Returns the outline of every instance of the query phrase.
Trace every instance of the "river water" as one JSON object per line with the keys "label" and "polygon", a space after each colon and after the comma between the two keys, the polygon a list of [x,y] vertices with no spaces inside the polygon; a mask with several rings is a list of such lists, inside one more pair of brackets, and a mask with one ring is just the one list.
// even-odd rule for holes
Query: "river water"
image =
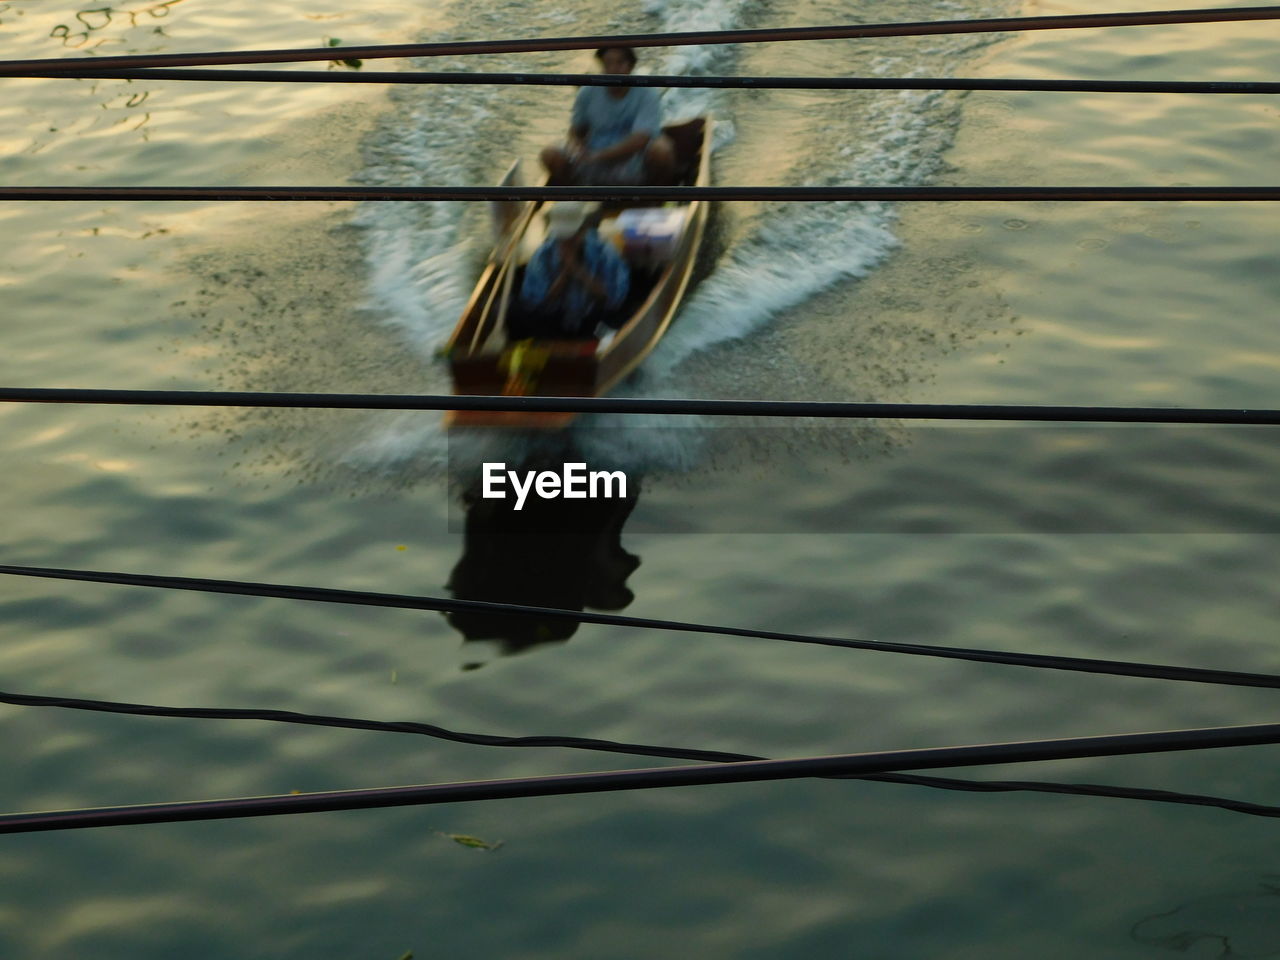
{"label": "river water", "polygon": [[[436,414],[9,405],[0,410],[6,562],[438,595],[463,594],[774,630],[1275,672],[1279,569],[1274,504],[1280,455],[1271,429],[776,423],[624,417],[583,419],[571,437],[590,460],[624,465],[640,488],[569,536],[496,537],[486,512],[466,513],[449,462],[528,453],[521,441],[446,436]],[[1269,821],[1211,809],[1050,794],[973,794],[882,783],[798,781],[4,837],[0,867],[0,957],[155,958],[643,957],[1258,958],[1280,951]],[[646,630],[508,624],[414,612],[6,578],[0,598],[0,663],[7,692],[183,706],[273,709],[431,723],[476,733],[572,735],[784,757],[1273,721],[1268,693]],[[699,282],[667,337],[624,392],[652,396],[961,402],[1273,407],[1280,359],[1274,233],[1267,204],[1044,203],[732,204],[717,212]],[[488,247],[486,213],[461,203],[199,204],[5,203],[0,248],[4,386],[432,392],[448,388],[436,351],[451,329]],[[326,86],[7,79],[0,171],[6,184],[486,184],[561,134],[573,91],[556,88]],[[1022,93],[671,91],[668,116],[714,112],[718,184],[1270,184],[1280,150],[1276,105],[1266,97]],[[0,705],[0,811],[41,810],[626,768],[651,761],[571,750],[463,746],[415,736],[237,721],[155,719]],[[1126,6],[978,0],[651,1],[644,4],[379,3],[192,0],[104,9],[15,0],[0,5],[0,57],[319,45],[1119,11]],[[1257,23],[658,50],[642,56],[651,73],[1266,80],[1280,27]],[[1274,747],[958,771],[957,776],[1122,784],[1275,802]],[[589,71],[588,53],[451,60],[446,68]]]}

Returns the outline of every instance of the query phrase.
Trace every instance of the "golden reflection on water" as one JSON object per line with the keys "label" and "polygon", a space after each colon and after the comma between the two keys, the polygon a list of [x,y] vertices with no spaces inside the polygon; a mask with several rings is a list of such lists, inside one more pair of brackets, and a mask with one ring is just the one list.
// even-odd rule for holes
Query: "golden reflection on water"
{"label": "golden reflection on water", "polygon": [[[386,96],[384,87],[348,88],[337,95],[323,84],[293,84],[283,89],[268,84],[194,83],[63,78],[11,78],[5,88],[21,92],[19,106],[7,110],[0,155],[31,157],[57,151],[54,161],[66,182],[70,171],[91,171],[116,182],[123,163],[110,139],[122,135],[131,143],[151,143],[161,131],[164,142],[226,150],[228,139],[262,140],[278,132],[279,118],[316,111],[336,102],[364,103]],[[153,4],[87,7],[71,12],[34,6],[0,8],[0,56],[24,58],[93,53],[136,54],[170,52],[177,49],[218,49],[245,45],[227,38],[213,7],[181,0]],[[270,8],[263,11],[260,28],[250,39],[255,46],[320,46],[328,39],[322,29],[312,29],[312,23],[351,20],[358,13],[330,11],[323,0],[286,18],[272,18]],[[373,16],[393,19],[397,13],[389,9]]]}
{"label": "golden reflection on water", "polygon": [[[105,43],[113,42],[113,38],[95,36],[98,32],[127,21],[128,27],[133,28],[139,25],[140,18],[147,17],[158,20],[169,16],[173,8],[185,0],[165,0],[159,3],[131,9],[108,6],[78,10],[74,15],[74,22],[58,24],[50,30],[49,37],[60,40],[64,47],[93,49]],[[153,26],[151,33],[164,35],[163,26]]]}
{"label": "golden reflection on water", "polygon": [[25,444],[29,446],[35,446],[51,442],[56,440],[67,434],[71,429],[67,424],[63,424],[40,430],[26,438]]}
{"label": "golden reflection on water", "polygon": [[50,462],[63,464],[86,463],[96,470],[108,473],[122,473],[138,470],[139,462],[118,458],[97,459],[93,454],[82,452],[73,452],[50,457]]}

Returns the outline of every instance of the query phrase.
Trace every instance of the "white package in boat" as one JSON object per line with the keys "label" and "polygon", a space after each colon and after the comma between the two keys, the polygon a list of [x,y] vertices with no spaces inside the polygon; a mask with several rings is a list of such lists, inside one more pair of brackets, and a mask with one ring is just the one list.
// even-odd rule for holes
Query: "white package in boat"
{"label": "white package in boat", "polygon": [[623,253],[629,258],[665,261],[674,257],[685,222],[686,211],[681,208],[634,208],[621,211],[616,218],[616,228],[620,236]]}

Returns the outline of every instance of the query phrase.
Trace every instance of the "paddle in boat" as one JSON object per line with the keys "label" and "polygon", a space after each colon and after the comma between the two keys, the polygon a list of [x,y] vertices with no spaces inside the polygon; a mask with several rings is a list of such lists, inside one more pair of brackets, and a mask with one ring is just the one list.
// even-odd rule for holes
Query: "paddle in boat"
{"label": "paddle in boat", "polygon": [[[612,202],[598,210],[597,233],[616,244],[630,266],[630,293],[620,310],[621,326],[593,339],[512,339],[507,331],[521,328],[519,291],[525,267],[547,233],[547,202],[533,201],[494,204],[498,241],[444,351],[451,368],[454,395],[594,397],[607,393],[642,362],[666,331],[686,292],[705,230],[709,203],[696,200],[687,202]],[[678,185],[709,185],[710,121],[706,116],[663,128],[676,149]],[[575,417],[574,413],[469,411],[446,413],[445,426],[564,427]],[[514,183],[519,163],[509,170],[501,185]]]}

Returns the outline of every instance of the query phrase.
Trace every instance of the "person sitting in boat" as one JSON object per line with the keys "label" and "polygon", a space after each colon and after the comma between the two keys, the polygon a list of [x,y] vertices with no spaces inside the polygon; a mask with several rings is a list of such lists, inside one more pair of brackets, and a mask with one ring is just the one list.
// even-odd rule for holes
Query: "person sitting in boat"
{"label": "person sitting in boat", "polygon": [[520,311],[512,316],[508,332],[511,339],[536,338],[591,339],[600,323],[617,329],[626,318],[620,312],[630,288],[630,270],[613,245],[602,239],[589,222],[590,205],[579,201],[564,201],[551,207],[547,213],[548,235],[526,267],[520,290]]}
{"label": "person sitting in boat", "polygon": [[[670,138],[663,134],[658,92],[652,87],[588,86],[580,89],[574,102],[568,146],[552,146],[542,150],[541,159],[552,184],[616,186],[669,183],[675,171],[675,148]],[[630,74],[636,63],[636,55],[629,46],[604,47],[595,52],[605,74],[616,75]]]}

